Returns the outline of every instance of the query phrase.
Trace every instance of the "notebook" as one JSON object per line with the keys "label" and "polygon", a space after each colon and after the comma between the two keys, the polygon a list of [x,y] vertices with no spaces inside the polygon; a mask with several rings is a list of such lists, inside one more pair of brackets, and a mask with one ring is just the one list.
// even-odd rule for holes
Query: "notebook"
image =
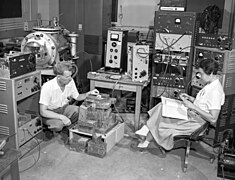
{"label": "notebook", "polygon": [[161,97],[162,105],[163,105],[162,108],[162,115],[163,117],[167,117],[179,119],[183,119],[188,120],[188,116],[187,113],[188,108],[182,103],[182,101],[174,99],[163,97]]}

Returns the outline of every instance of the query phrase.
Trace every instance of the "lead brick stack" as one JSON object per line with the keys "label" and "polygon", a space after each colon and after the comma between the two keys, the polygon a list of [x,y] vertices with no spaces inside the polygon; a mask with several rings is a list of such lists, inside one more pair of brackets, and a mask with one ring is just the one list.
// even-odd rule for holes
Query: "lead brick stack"
{"label": "lead brick stack", "polygon": [[117,124],[116,116],[115,115],[112,111],[111,105],[116,101],[112,98],[108,98],[110,97],[106,95],[101,95],[101,97],[93,96],[91,95],[86,98],[83,103],[80,107],[79,114],[79,118],[77,128],[81,131],[88,133],[93,133],[93,131],[103,134],[108,132],[111,129]]}

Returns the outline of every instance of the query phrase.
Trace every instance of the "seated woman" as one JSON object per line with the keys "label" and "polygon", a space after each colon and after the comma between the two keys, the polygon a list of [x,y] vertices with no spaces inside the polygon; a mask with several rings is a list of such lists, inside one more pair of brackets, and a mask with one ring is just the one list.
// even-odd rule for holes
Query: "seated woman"
{"label": "seated woman", "polygon": [[225,99],[225,96],[222,85],[216,75],[218,70],[218,63],[211,59],[205,59],[199,62],[198,69],[198,75],[200,75],[201,80],[205,82],[206,84],[197,94],[196,98],[192,97],[185,93],[180,94],[180,98],[181,98],[184,104],[191,111],[188,111],[188,120],[179,119],[163,117],[162,114],[162,104],[160,103],[148,111],[150,117],[146,124],[140,130],[136,131],[136,134],[146,136],[145,140],[143,142],[139,143],[137,147],[142,149],[147,147],[150,141],[154,139],[159,146],[161,151],[163,147],[166,150],[171,150],[174,145],[173,138],[177,135],[189,135],[205,123],[206,120],[213,124],[217,121],[220,111]]}

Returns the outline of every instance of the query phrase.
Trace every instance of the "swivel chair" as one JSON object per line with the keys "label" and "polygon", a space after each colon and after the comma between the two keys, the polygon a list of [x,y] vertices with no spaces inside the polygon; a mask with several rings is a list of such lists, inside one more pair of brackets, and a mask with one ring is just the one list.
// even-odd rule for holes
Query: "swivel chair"
{"label": "swivel chair", "polygon": [[[189,156],[192,143],[195,142],[203,141],[203,139],[206,135],[209,129],[210,123],[206,121],[205,123],[191,134],[189,135],[178,135],[174,137],[174,140],[175,144],[179,141],[185,141],[186,143],[185,153],[184,160],[183,168],[183,172],[185,172],[187,171],[188,163]],[[210,161],[212,163],[213,163],[215,159],[215,155],[211,154]],[[176,149],[175,147],[174,149]]]}

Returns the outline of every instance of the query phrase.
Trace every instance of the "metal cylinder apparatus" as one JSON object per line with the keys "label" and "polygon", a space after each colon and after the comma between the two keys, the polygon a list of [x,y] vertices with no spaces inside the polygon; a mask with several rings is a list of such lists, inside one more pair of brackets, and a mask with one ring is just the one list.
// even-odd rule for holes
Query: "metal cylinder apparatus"
{"label": "metal cylinder apparatus", "polygon": [[76,54],[76,40],[77,34],[72,34],[70,38],[70,34],[67,35],[63,33],[62,29],[60,27],[56,26],[57,27],[37,27],[33,28],[34,32],[31,33],[26,36],[23,40],[21,44],[21,51],[24,52],[33,52],[36,56],[36,66],[39,68],[43,68],[53,66],[53,63],[54,64],[60,60],[60,54],[66,50],[70,50],[71,57],[74,57]]}
{"label": "metal cylinder apparatus", "polygon": [[71,32],[68,36],[70,37],[70,45],[71,43],[70,48],[71,48],[70,51],[72,57],[75,58],[76,58],[77,54],[76,55],[77,41],[78,34],[72,33]]}

